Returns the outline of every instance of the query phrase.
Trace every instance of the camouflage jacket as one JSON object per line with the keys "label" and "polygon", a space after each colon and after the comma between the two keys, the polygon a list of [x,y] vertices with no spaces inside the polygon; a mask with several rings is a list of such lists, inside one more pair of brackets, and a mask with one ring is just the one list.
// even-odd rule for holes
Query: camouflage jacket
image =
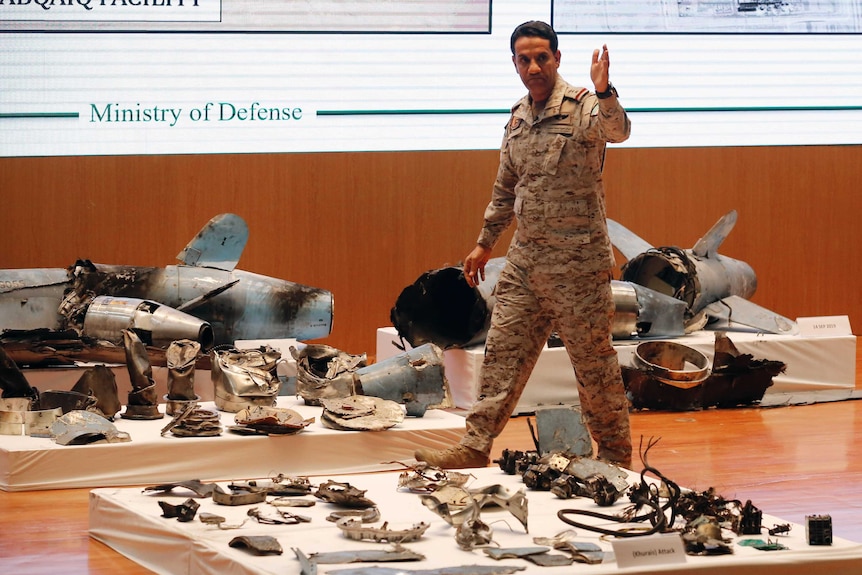
{"label": "camouflage jacket", "polygon": [[609,98],[601,99],[586,89],[571,86],[558,76],[556,85],[541,114],[533,118],[529,94],[513,105],[501,148],[500,162],[491,200],[485,211],[484,224],[478,239],[479,244],[492,248],[513,219],[517,218],[517,227],[508,255],[509,260],[528,269],[543,269],[566,273],[567,268],[588,272],[608,270],[614,265],[612,248],[608,237],[602,173],[606,142],[624,142],[630,135],[630,121],[615,92]]}

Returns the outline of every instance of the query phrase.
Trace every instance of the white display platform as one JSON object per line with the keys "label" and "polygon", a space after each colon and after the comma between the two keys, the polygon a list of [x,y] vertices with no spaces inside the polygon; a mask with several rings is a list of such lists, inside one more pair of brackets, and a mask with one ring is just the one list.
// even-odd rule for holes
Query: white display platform
{"label": "white display platform", "polygon": [[[276,510],[270,505],[223,506],[202,498],[195,499],[200,505],[197,513],[213,513],[227,518],[225,524],[243,524],[239,529],[221,530],[198,519],[183,523],[173,518],[162,517],[159,499],[178,506],[192,493],[178,488],[173,495],[143,492],[141,488],[101,488],[90,493],[89,535],[155,573],[175,575],[298,575],[301,571],[293,549],[299,549],[307,556],[322,552],[392,548],[392,544],[347,539],[336,525],[325,518],[339,507],[305,496],[318,502],[311,508],[280,508],[311,518],[311,522],[292,525],[265,525],[248,518],[247,511],[254,507],[270,517]],[[379,567],[409,571],[468,565],[523,567],[519,573],[545,575],[579,573],[609,574],[688,573],[719,575],[754,573],[793,575],[828,573],[832,575],[858,575],[862,570],[862,544],[835,538],[830,546],[809,546],[804,526],[792,524],[788,535],[768,536],[766,529],[787,522],[769,515],[764,508],[763,533],[759,536],[737,536],[726,529],[721,535],[731,540],[733,554],[714,556],[683,556],[684,563],[634,566],[620,569],[613,556],[611,539],[585,529],[577,529],[575,540],[594,543],[607,552],[604,563],[591,565],[578,564],[562,567],[540,567],[521,559],[492,560],[481,549],[461,550],[454,539],[455,529],[423,505],[418,495],[397,488],[398,473],[378,473],[330,478],[366,491],[365,496],[376,503],[380,511],[380,522],[367,525],[380,528],[387,521],[389,529],[406,529],[421,521],[430,524],[421,540],[402,544],[407,548],[425,556],[424,560],[412,562],[331,564],[318,565],[318,573],[331,573],[344,570]],[[560,499],[549,492],[527,491],[529,534],[512,514],[500,508],[484,508],[480,518],[493,529],[493,539],[501,548],[534,546],[533,537],[551,537],[570,528],[555,515],[559,509],[586,509],[616,515],[629,504],[625,498],[612,507],[599,508],[589,498]],[[474,478],[468,487],[478,488],[500,484],[511,494],[524,487],[520,477],[507,475],[495,467],[467,470]],[[282,555],[256,556],[244,550],[229,547],[229,542],[237,536],[269,535],[277,539],[283,550]],[[741,539],[775,539],[789,549],[777,551],[761,551],[737,544]],[[622,525],[576,515],[578,522],[615,528]],[[331,477],[311,477],[312,484],[318,485]],[[640,476],[631,473],[630,482],[637,483]]]}
{"label": "white display platform", "polygon": [[[740,331],[727,331],[727,335],[741,354],[750,354],[756,359],[776,360],[786,363],[786,372],[773,378],[773,385],[767,389],[766,395],[778,393],[791,394],[802,392],[833,390],[854,390],[856,373],[856,335],[821,337],[764,334]],[[574,405],[579,403],[575,375],[564,347],[550,348],[545,346],[514,413],[521,414],[534,412],[537,407],[552,405]],[[444,351],[444,368],[456,407],[468,410],[478,396],[479,374],[484,355],[484,345]],[[395,345],[402,343],[394,326],[377,329],[376,350],[376,362],[401,352]],[[705,330],[669,340],[697,349],[711,360],[714,354],[715,332]],[[643,340],[621,340],[613,342],[621,365],[632,366],[635,349]]]}
{"label": "white display platform", "polygon": [[[0,489],[10,491],[88,487],[122,486],[179,481],[192,478],[209,481],[265,477],[278,472],[294,475],[377,471],[398,468],[382,462],[412,458],[416,447],[444,448],[459,440],[464,428],[464,418],[441,410],[428,410],[422,418],[408,417],[395,427],[379,432],[338,431],[324,427],[320,422],[321,407],[306,406],[303,400],[292,397],[278,397],[278,406],[295,410],[305,418],[315,417],[315,422],[296,434],[276,436],[243,436],[226,431],[227,427],[235,424],[233,413],[221,412],[220,420],[225,432],[215,437],[179,437],[171,434],[161,435],[161,429],[171,421],[171,417],[155,420],[129,420],[118,416],[114,422],[117,429],[130,433],[132,442],[73,446],[61,446],[49,438],[0,435]],[[201,406],[213,408],[211,401]]]}

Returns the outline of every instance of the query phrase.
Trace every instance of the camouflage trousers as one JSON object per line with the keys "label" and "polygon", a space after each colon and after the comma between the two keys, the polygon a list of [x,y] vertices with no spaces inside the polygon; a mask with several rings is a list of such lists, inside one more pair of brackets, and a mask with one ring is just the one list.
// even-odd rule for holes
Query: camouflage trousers
{"label": "camouflage trousers", "polygon": [[628,405],[616,352],[611,343],[611,325],[615,307],[610,284],[611,272],[584,273],[574,277],[559,274],[527,272],[507,262],[495,288],[496,301],[485,346],[485,354],[480,377],[479,397],[466,417],[466,433],[460,444],[489,454],[494,439],[501,433],[514,410],[548,337],[555,329],[564,344],[576,374],[581,410],[590,433],[597,445],[597,457],[629,468],[632,452]]}

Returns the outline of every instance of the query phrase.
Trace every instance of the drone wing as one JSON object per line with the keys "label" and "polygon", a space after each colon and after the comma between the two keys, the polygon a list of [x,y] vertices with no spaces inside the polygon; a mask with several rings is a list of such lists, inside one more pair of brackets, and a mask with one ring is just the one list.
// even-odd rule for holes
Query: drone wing
{"label": "drone wing", "polygon": [[177,259],[187,266],[209,267],[232,271],[238,263],[248,238],[248,228],[246,223],[239,215],[229,213],[218,215],[212,218],[178,255]]}
{"label": "drone wing", "polygon": [[628,261],[636,256],[654,247],[624,226],[613,220],[607,219],[608,230],[610,239],[613,245]]}

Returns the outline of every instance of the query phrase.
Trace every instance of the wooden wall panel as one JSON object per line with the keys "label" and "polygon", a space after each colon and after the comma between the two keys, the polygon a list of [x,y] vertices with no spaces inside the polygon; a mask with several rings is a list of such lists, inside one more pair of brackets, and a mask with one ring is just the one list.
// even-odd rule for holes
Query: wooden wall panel
{"label": "wooden wall panel", "polygon": [[[100,263],[167,265],[211,216],[228,210],[242,215],[250,226],[250,238],[239,268],[331,290],[336,298],[333,334],[321,341],[350,352],[374,354],[375,329],[389,324],[389,311],[401,290],[425,271],[458,262],[473,246],[496,169],[497,151],[446,152],[0,158],[1,233],[0,268],[65,267],[82,257]],[[859,184],[862,179],[862,146],[828,147],[609,149],[606,171],[609,214],[654,244],[690,247],[726,210],[737,209],[740,220],[720,252],[749,262],[758,274],[759,288],[753,300],[791,317],[818,315],[849,315],[857,334],[862,327],[862,275],[856,269],[856,252],[861,243]],[[505,254],[501,245],[494,256]]]}

